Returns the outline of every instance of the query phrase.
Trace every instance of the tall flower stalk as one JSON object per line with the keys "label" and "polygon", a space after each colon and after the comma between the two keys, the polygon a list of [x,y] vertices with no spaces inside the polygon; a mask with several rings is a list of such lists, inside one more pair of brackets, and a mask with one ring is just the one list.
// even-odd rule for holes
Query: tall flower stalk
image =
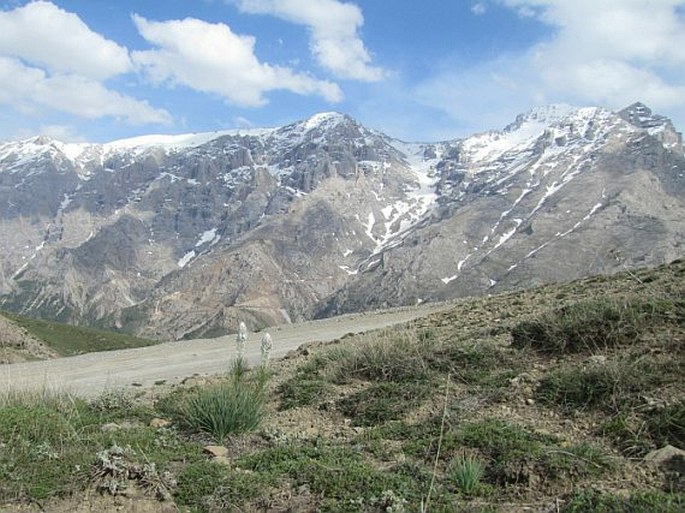
{"label": "tall flower stalk", "polygon": [[247,339],[247,328],[244,322],[240,321],[238,333],[236,339],[237,359],[242,360],[244,356],[245,346]]}
{"label": "tall flower stalk", "polygon": [[261,362],[264,367],[268,366],[269,359],[271,350],[272,350],[273,346],[272,338],[268,332],[265,332],[261,340],[261,352],[262,360]]}

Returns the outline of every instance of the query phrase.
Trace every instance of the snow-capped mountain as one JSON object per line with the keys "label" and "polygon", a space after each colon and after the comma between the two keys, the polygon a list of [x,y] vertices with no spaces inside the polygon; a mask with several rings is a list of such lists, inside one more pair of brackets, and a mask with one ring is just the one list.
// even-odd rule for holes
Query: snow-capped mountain
{"label": "snow-capped mountain", "polygon": [[433,144],[405,143],[369,129],[340,113],[323,113],[285,127],[170,136],[147,136],[104,144],[66,144],[43,137],[0,144],[0,234],[5,252],[0,269],[0,307],[79,323],[93,322],[162,338],[207,335],[234,329],[239,318],[255,327],[353,310],[487,293],[662,262],[681,256],[685,230],[685,161],[681,137],[667,118],[654,114],[640,103],[616,113],[600,108],[545,107],[521,115],[505,129]]}

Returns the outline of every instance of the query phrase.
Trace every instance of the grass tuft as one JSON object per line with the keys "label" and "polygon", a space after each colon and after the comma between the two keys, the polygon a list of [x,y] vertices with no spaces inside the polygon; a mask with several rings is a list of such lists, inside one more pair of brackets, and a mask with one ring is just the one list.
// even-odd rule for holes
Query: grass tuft
{"label": "grass tuft", "polygon": [[258,385],[232,381],[195,392],[183,400],[178,409],[182,422],[193,430],[208,434],[214,438],[217,442],[222,443],[231,435],[252,431],[259,427],[265,415],[264,402],[264,396],[261,389]]}
{"label": "grass tuft", "polygon": [[513,346],[519,348],[530,347],[542,353],[555,354],[590,352],[599,352],[615,346],[633,344],[653,325],[666,323],[683,324],[685,316],[685,308],[682,300],[646,300],[641,298],[621,299],[600,298],[581,301],[542,314],[536,318],[520,322],[512,328]]}
{"label": "grass tuft", "polygon": [[459,492],[468,495],[473,495],[477,493],[481,486],[481,480],[483,476],[485,467],[481,461],[473,456],[469,455],[461,455],[452,462],[450,471],[450,475],[456,485]]}

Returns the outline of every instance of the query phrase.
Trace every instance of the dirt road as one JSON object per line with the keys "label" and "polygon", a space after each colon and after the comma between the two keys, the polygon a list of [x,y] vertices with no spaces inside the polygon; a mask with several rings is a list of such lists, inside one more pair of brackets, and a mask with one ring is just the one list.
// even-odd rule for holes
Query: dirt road
{"label": "dirt road", "polygon": [[[82,396],[94,396],[106,390],[133,387],[147,387],[163,380],[167,383],[174,383],[194,374],[207,375],[226,372],[235,353],[235,335],[217,338],[172,342],[142,348],[93,353],[65,358],[25,363],[0,365],[0,394],[12,390],[36,390],[49,389],[65,391]],[[354,314],[316,321],[285,325],[268,329],[273,339],[272,358],[281,357],[305,343],[336,340],[348,333],[359,333],[404,322],[449,308],[448,304],[436,304],[364,314]],[[252,333],[248,339],[246,347],[246,356],[251,365],[259,362],[261,333]]]}

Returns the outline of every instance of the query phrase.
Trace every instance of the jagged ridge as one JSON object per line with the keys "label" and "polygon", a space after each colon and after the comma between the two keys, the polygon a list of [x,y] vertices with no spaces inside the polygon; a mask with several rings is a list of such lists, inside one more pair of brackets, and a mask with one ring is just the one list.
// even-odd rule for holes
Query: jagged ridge
{"label": "jagged ridge", "polygon": [[680,255],[683,238],[683,141],[670,122],[638,103],[617,114],[601,108],[546,107],[523,114],[503,130],[435,144],[404,143],[367,128],[342,113],[326,113],[280,128],[138,138],[101,145],[67,145],[44,137],[0,144],[0,191],[6,256],[0,270],[0,304],[16,311],[76,322],[93,322],[164,338],[211,334],[233,329],[238,317],[258,326],[353,310],[479,294],[618,270],[626,266],[662,263]]}

